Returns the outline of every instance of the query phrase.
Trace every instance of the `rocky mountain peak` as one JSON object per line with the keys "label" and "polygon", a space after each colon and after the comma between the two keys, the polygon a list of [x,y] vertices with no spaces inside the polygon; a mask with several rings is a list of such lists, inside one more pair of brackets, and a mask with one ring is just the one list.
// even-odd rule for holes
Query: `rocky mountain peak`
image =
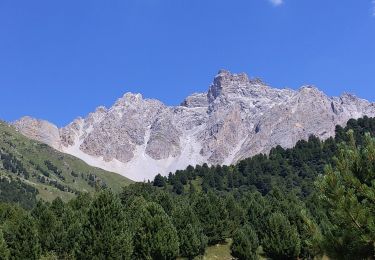
{"label": "rocky mountain peak", "polygon": [[257,78],[251,79],[244,73],[234,74],[226,70],[220,70],[214,79],[213,83],[210,87],[208,93],[208,99],[210,103],[214,101],[217,97],[223,95],[227,97],[246,96],[265,88],[267,88],[267,86],[261,79]]}
{"label": "rocky mountain peak", "polygon": [[46,143],[66,153],[79,157],[91,165],[122,174],[134,180],[152,179],[158,172],[165,175],[176,170],[185,168],[189,165],[204,164],[230,164],[259,153],[267,153],[278,144],[285,148],[291,147],[299,140],[308,138],[312,134],[324,139],[334,135],[335,125],[345,125],[350,118],[358,118],[365,115],[375,117],[375,105],[365,100],[346,94],[332,99],[313,86],[304,86],[297,90],[272,88],[259,79],[249,78],[245,73],[235,74],[225,70],[220,70],[214,79],[207,93],[195,93],[186,98],[180,106],[170,107],[155,99],[144,99],[141,94],[127,93],[110,108],[101,107],[84,118],[78,119],[61,129],[47,122],[30,118],[22,118],[14,124],[20,132],[32,138]]}
{"label": "rocky mountain peak", "polygon": [[312,85],[306,85],[299,88],[298,93],[299,96],[307,98],[316,97],[322,99],[328,98],[326,94],[314,86]]}
{"label": "rocky mountain peak", "polygon": [[123,107],[132,104],[138,104],[143,101],[143,97],[142,94],[136,93],[135,93],[128,92],[124,94],[123,97],[119,98],[114,105],[116,107]]}

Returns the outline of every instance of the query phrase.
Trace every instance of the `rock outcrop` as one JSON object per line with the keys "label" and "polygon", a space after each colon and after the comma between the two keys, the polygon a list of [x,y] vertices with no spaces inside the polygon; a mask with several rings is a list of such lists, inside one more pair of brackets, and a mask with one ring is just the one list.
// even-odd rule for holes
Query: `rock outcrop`
{"label": "rock outcrop", "polygon": [[26,116],[13,123],[16,129],[26,136],[32,139],[37,140],[50,146],[60,151],[62,148],[60,137],[59,130],[55,125],[49,122],[44,120],[40,120],[27,116]]}
{"label": "rock outcrop", "polygon": [[375,116],[375,104],[348,94],[338,97],[330,98],[313,86],[305,86],[297,90],[272,88],[259,79],[251,79],[245,74],[233,74],[222,69],[215,78],[207,93],[196,93],[186,98],[179,106],[173,107],[167,106],[157,100],[145,99],[139,94],[127,93],[110,108],[100,107],[85,118],[79,118],[60,130],[48,122],[32,119],[27,117],[15,122],[17,129],[27,136],[46,143],[59,150],[76,156],[95,166],[119,173],[134,180],[152,179],[157,173],[167,174],[171,171],[206,162],[210,164],[231,164],[241,159],[260,153],[268,153],[272,147],[279,145],[286,148],[291,147],[299,140],[306,139],[311,135],[324,139],[334,135],[335,125],[345,125],[349,119],[365,116]]}

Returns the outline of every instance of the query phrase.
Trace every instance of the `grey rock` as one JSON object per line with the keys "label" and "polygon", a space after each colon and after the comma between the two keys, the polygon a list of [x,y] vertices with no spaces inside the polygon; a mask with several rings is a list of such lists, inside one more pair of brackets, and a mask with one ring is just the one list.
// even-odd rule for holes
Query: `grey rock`
{"label": "grey rock", "polygon": [[166,174],[171,171],[206,162],[210,164],[230,164],[259,153],[267,153],[277,145],[287,148],[294,146],[298,140],[308,139],[311,134],[325,140],[334,135],[336,125],[344,126],[349,119],[375,115],[375,104],[359,98],[351,94],[344,94],[339,97],[329,97],[313,86],[304,86],[297,90],[272,88],[260,79],[249,78],[246,74],[234,74],[221,69],[206,93],[195,93],[185,99],[180,106],[169,107],[156,100],[145,99],[139,94],[127,93],[110,108],[100,107],[85,118],[79,118],[60,130],[48,122],[26,118],[16,121],[15,126],[25,135],[46,143],[57,149],[81,158],[90,164],[114,171],[137,180],[143,180],[159,173]]}
{"label": "grey rock", "polygon": [[62,147],[61,144],[59,130],[55,125],[47,121],[43,120],[36,119],[28,116],[25,116],[13,123],[14,127],[20,132],[24,135],[32,139],[39,141],[48,145],[60,151]]}
{"label": "grey rock", "polygon": [[189,108],[204,107],[208,107],[208,98],[207,93],[195,93],[185,99],[182,103],[181,106],[184,106]]}

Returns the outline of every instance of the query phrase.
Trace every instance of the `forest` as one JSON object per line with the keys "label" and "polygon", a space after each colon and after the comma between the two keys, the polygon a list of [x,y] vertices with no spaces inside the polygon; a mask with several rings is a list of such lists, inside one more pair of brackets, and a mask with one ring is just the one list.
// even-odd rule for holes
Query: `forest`
{"label": "forest", "polygon": [[[350,120],[345,128],[337,126],[335,137],[322,141],[312,135],[307,141],[300,141],[292,149],[274,148],[268,155],[262,154],[243,160],[232,166],[213,166],[203,165],[191,166],[164,177],[158,174],[154,180],[144,183],[135,183],[124,187],[120,193],[101,185],[93,195],[81,192],[67,203],[58,198],[50,202],[35,199],[36,191],[9,179],[0,179],[0,259],[196,259],[200,259],[208,247],[231,239],[231,255],[237,259],[310,259],[326,257],[333,259],[374,259],[375,235],[375,136],[375,119],[366,117],[358,120]],[[19,195],[20,200],[10,192],[13,188]],[[58,173],[48,161],[46,166]]]}

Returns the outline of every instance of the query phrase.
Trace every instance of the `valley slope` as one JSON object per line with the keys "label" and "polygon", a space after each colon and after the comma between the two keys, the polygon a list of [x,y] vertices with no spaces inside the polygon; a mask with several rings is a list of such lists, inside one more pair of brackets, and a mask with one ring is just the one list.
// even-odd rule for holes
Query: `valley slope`
{"label": "valley slope", "polygon": [[50,201],[57,197],[67,200],[82,192],[94,192],[97,188],[108,187],[119,193],[123,186],[130,184],[131,181],[115,173],[105,171],[101,169],[89,166],[84,162],[72,156],[60,152],[52,148],[45,144],[29,139],[17,132],[15,128],[0,120],[0,193],[1,201],[24,201],[25,206],[32,206],[27,204],[35,202],[32,198],[32,193],[45,200]]}

